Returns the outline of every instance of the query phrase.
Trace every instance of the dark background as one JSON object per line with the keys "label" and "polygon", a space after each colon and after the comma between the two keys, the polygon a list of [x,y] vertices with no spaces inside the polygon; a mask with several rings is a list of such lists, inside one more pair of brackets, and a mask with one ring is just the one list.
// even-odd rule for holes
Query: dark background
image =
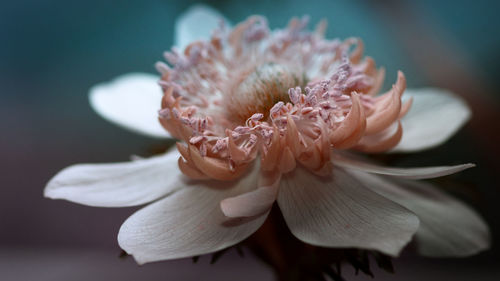
{"label": "dark background", "polygon": [[[194,265],[188,260],[159,263],[139,267],[130,259],[120,260],[116,236],[120,225],[136,208],[112,209],[91,208],[66,202],[44,199],[42,195],[45,184],[57,171],[73,163],[126,161],[131,154],[148,155],[165,143],[124,131],[98,117],[88,105],[87,92],[92,85],[125,73],[138,71],[155,73],[153,65],[173,43],[173,28],[176,17],[194,1],[67,1],[57,0],[37,1],[21,0],[0,3],[0,280],[199,280],[272,280],[272,272],[250,254],[241,259],[232,253],[211,267],[207,256]],[[387,69],[386,87],[394,82],[398,68],[405,72],[409,87],[436,86],[449,88],[467,99],[473,110],[473,119],[458,135],[445,145],[427,152],[403,157],[387,157],[393,165],[431,165],[475,162],[479,167],[444,180],[461,184],[451,184],[450,191],[473,205],[485,218],[491,227],[494,242],[492,250],[475,257],[464,259],[426,259],[407,252],[396,263],[396,276],[377,271],[376,280],[441,280],[449,277],[455,280],[500,280],[500,252],[495,242],[499,241],[499,143],[500,31],[499,2],[482,0],[470,1],[370,1],[366,0],[310,1],[216,1],[210,2],[235,24],[253,13],[267,16],[271,27],[283,27],[291,16],[309,14],[313,24],[326,17],[329,21],[328,37],[360,36],[364,41],[366,53]],[[345,268],[346,276],[352,276],[352,269]]]}

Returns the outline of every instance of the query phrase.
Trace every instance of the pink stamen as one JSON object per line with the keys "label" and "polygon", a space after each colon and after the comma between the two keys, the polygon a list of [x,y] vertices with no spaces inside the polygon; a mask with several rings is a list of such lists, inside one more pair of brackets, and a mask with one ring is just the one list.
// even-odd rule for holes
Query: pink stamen
{"label": "pink stamen", "polygon": [[[187,143],[187,147],[182,148],[186,157],[181,164],[186,173],[197,178],[211,178],[230,180],[237,178],[256,157],[261,156],[263,170],[284,173],[293,170],[298,162],[315,173],[323,174],[330,160],[329,156],[332,149],[358,149],[366,151],[376,151],[389,149],[397,143],[402,133],[395,124],[409,110],[409,104],[401,105],[401,96],[405,87],[401,73],[394,89],[381,98],[373,97],[383,82],[383,71],[376,70],[374,60],[367,58],[361,61],[363,46],[359,39],[351,38],[344,41],[326,39],[320,34],[306,30],[309,18],[292,19],[286,29],[270,32],[265,17],[252,17],[232,30],[227,30],[222,22],[209,41],[194,42],[181,52],[175,48],[163,55],[170,65],[157,62],[156,67],[163,77],[159,83],[164,92],[162,108],[158,113],[160,122],[171,134]],[[289,78],[293,85],[280,83]],[[235,118],[231,115],[240,111],[242,116]],[[225,107],[229,102],[234,110],[230,111]]]}

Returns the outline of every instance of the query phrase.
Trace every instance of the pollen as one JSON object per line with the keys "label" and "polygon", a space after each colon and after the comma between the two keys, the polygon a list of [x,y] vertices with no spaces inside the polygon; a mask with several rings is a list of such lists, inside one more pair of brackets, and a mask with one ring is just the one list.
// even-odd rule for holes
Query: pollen
{"label": "pollen", "polygon": [[288,92],[289,88],[304,87],[308,81],[305,74],[294,70],[289,67],[274,63],[267,63],[255,67],[251,72],[242,73],[229,92],[224,102],[226,109],[228,119],[238,123],[242,124],[254,114],[259,113],[263,114],[264,119],[268,119],[270,110],[276,103],[281,102],[287,103],[290,102]]}

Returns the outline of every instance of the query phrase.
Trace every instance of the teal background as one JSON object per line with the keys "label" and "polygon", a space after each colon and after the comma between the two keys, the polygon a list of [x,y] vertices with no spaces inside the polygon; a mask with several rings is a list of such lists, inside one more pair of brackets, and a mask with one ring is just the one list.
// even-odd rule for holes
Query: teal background
{"label": "teal background", "polygon": [[[270,280],[271,272],[249,255],[243,260],[229,258],[214,267],[207,266],[208,261],[202,259],[202,265],[193,265],[187,260],[137,267],[131,259],[121,263],[116,257],[120,251],[116,242],[116,235],[120,225],[135,209],[98,209],[42,198],[43,186],[57,171],[73,163],[126,161],[131,154],[150,155],[154,150],[165,146],[164,142],[136,135],[104,121],[90,109],[87,98],[88,89],[93,85],[126,73],[138,71],[155,73],[153,65],[173,43],[173,30],[176,17],[195,1],[34,1],[0,2],[0,280],[105,280],[197,280],[201,275],[210,280]],[[475,119],[445,146],[405,158],[387,159],[398,165],[431,165],[473,162],[479,164],[476,168],[451,178],[467,186],[452,191],[474,206],[488,221],[492,228],[494,241],[498,241],[499,221],[499,184],[498,171],[499,116],[500,32],[499,1],[395,1],[342,0],[336,1],[221,1],[208,2],[235,24],[252,14],[266,15],[272,28],[285,26],[291,16],[309,14],[314,24],[324,17],[329,21],[328,37],[361,37],[366,45],[365,52],[387,69],[386,87],[393,83],[398,69],[404,70],[410,87],[433,86],[448,87],[467,98],[473,106]],[[495,244],[491,251],[472,258],[457,260],[428,260],[406,253],[396,266],[401,272],[394,276],[381,273],[380,280],[411,280],[452,278],[456,280],[499,280],[499,251]]]}

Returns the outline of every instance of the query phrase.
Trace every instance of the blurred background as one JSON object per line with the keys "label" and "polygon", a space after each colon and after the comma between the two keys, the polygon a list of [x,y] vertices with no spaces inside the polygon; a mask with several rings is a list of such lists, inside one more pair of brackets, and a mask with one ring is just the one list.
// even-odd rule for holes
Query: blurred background
{"label": "blurred background", "polygon": [[[85,162],[112,162],[128,160],[131,154],[148,155],[165,143],[128,132],[103,120],[91,111],[86,94],[91,86],[129,72],[155,72],[153,65],[173,43],[173,30],[176,17],[195,2],[158,0],[128,1],[104,1],[21,0],[1,2],[0,10],[0,280],[162,280],[272,280],[272,271],[248,253],[244,259],[231,252],[214,265],[209,265],[209,257],[202,257],[196,265],[190,259],[137,266],[132,258],[120,259],[116,236],[121,223],[137,208],[103,209],[81,206],[67,202],[44,199],[42,193],[46,182],[59,170],[71,164]],[[444,180],[456,182],[450,191],[476,208],[490,224],[493,237],[493,249],[477,256],[464,259],[429,259],[418,257],[407,250],[395,263],[397,275],[375,272],[376,280],[500,280],[499,220],[500,204],[499,163],[500,125],[499,103],[500,47],[500,2],[491,0],[459,1],[411,0],[321,0],[229,1],[222,0],[207,2],[222,12],[234,24],[253,14],[266,15],[272,28],[285,26],[291,16],[309,14],[314,24],[324,17],[329,21],[328,37],[361,37],[365,43],[365,52],[387,69],[386,89],[395,79],[398,68],[405,72],[409,87],[434,86],[448,88],[463,96],[473,108],[473,119],[458,135],[445,145],[427,152],[403,157],[391,157],[387,160],[396,165],[432,165],[474,162],[478,167]],[[351,278],[352,270],[346,267],[343,274]],[[365,280],[365,277],[353,277],[349,280]]]}

